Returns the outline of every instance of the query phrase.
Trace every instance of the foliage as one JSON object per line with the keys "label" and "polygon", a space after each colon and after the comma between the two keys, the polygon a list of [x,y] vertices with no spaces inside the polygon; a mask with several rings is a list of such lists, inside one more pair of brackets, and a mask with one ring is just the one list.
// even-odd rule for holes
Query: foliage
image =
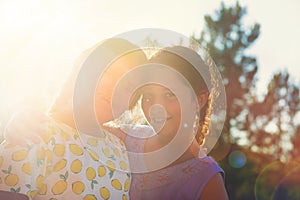
{"label": "foliage", "polygon": [[[237,2],[235,5],[226,7],[223,2],[214,15],[209,15],[205,16],[205,28],[198,38],[194,35],[192,36],[194,40],[198,41],[208,52],[215,62],[223,78],[227,97],[227,112],[225,124],[222,135],[210,155],[220,162],[226,173],[226,185],[229,193],[230,199],[254,199],[258,197],[261,199],[270,199],[276,185],[284,175],[280,172],[285,168],[283,163],[294,157],[300,157],[300,144],[299,140],[300,134],[299,120],[300,114],[300,105],[299,86],[294,84],[289,74],[285,71],[274,74],[269,84],[265,95],[258,95],[256,89],[256,75],[258,67],[256,57],[247,54],[247,51],[259,37],[260,31],[260,25],[256,23],[246,28],[242,20],[245,15],[247,10]],[[233,166],[229,161],[234,151],[237,150],[245,155],[245,164],[239,167]],[[274,176],[275,170],[279,176]],[[277,164],[271,165],[275,160]],[[270,185],[271,180],[274,184]]]}
{"label": "foliage", "polygon": [[206,48],[211,57],[213,58],[223,77],[227,98],[227,120],[225,125],[230,128],[230,120],[234,120],[240,114],[244,107],[243,106],[249,97],[249,92],[255,85],[255,77],[257,70],[257,62],[255,57],[246,54],[245,52],[253,43],[258,38],[260,31],[260,24],[255,24],[251,27],[245,27],[242,23],[243,16],[246,14],[246,8],[240,6],[240,5],[237,1],[236,5],[228,8],[222,3],[220,8],[214,16],[205,15],[206,28],[201,34],[200,38],[193,37],[200,43],[202,47]]}
{"label": "foliage", "polygon": [[[201,34],[199,38],[193,35],[193,39],[199,42],[201,46],[205,48],[214,60],[223,78],[227,99],[227,111],[225,125],[221,137],[210,155],[218,159],[224,158],[220,163],[226,173],[226,186],[231,199],[253,199],[254,195],[253,191],[255,178],[258,172],[253,170],[256,164],[255,160],[246,162],[246,165],[238,169],[233,168],[228,161],[231,152],[237,147],[236,138],[232,137],[232,133],[238,122],[242,111],[247,109],[246,105],[250,102],[251,97],[251,93],[255,86],[255,76],[258,68],[255,56],[246,55],[246,51],[258,37],[260,32],[260,24],[255,24],[251,27],[244,27],[242,20],[247,10],[238,3],[231,7],[227,7],[222,2],[220,9],[216,11],[215,16],[205,16],[206,27]],[[229,148],[228,154],[220,156],[220,152],[225,151],[223,143],[233,143],[227,149]]]}
{"label": "foliage", "polygon": [[[248,131],[249,145],[253,151],[269,155],[275,159],[280,159],[283,161],[289,160],[293,154],[291,151],[293,148],[291,141],[294,136],[299,135],[300,124],[296,116],[299,115],[300,105],[299,87],[291,82],[289,72],[277,72],[273,77],[269,84],[267,93],[261,101],[256,97],[249,106],[249,110],[246,119],[246,123],[243,124],[243,129]],[[299,152],[299,136],[298,139],[295,138],[293,142],[295,147],[297,147]],[[298,153],[296,148],[294,152],[294,156]]]}

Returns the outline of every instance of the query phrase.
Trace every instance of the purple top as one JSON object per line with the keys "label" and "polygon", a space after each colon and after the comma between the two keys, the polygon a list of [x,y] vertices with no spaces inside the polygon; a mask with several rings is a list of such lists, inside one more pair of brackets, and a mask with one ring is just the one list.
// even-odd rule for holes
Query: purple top
{"label": "purple top", "polygon": [[[212,157],[205,156],[191,159],[179,164],[148,173],[132,173],[132,179],[129,194],[131,200],[139,200],[141,199],[146,200],[161,199],[184,200],[200,199],[201,194],[205,186],[208,182],[216,173],[221,173],[224,178],[224,172]],[[126,137],[125,142],[127,150],[133,152],[143,152],[144,142],[146,140],[142,140],[132,137]],[[136,160],[129,155],[130,163],[134,165],[144,163],[140,160]],[[143,127],[135,131],[141,133],[148,129]],[[135,132],[132,129],[131,132]]]}
{"label": "purple top", "polygon": [[199,199],[203,190],[203,189],[208,182],[216,173],[220,173],[224,176],[224,172],[214,160],[210,157],[206,157],[202,158],[195,158],[171,167],[166,168],[153,172],[142,174],[132,174],[132,179],[131,186],[129,194],[131,200],[136,200],[141,199],[145,200],[150,199],[161,199],[184,200]]}

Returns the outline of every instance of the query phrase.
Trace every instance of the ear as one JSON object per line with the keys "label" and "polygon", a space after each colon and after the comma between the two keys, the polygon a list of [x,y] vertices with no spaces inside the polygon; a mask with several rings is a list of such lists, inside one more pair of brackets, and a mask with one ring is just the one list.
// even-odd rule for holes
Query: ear
{"label": "ear", "polygon": [[202,93],[198,95],[197,96],[198,102],[200,109],[202,109],[206,103],[207,102],[209,93],[207,92],[203,92],[205,93]]}

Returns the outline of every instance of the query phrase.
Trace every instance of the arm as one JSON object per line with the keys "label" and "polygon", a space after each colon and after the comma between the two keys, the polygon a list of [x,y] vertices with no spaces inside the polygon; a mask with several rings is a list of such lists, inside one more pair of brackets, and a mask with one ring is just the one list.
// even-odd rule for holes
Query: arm
{"label": "arm", "polygon": [[228,200],[228,196],[224,185],[224,181],[220,173],[217,173],[212,177],[204,188],[200,198],[200,200],[216,199],[221,200]]}
{"label": "arm", "polygon": [[12,192],[4,191],[0,190],[0,199],[10,199],[25,200],[29,200],[29,197],[23,194],[16,193]]}

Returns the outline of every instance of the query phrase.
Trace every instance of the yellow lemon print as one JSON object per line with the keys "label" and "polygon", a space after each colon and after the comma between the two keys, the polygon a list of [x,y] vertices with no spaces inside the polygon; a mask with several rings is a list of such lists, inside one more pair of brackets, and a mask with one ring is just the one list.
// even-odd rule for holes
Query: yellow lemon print
{"label": "yellow lemon print", "polygon": [[45,158],[47,158],[47,162],[51,162],[52,160],[52,151],[48,150],[46,150],[45,153]]}
{"label": "yellow lemon print", "polygon": [[114,150],[114,154],[118,157],[121,157],[121,153],[120,153],[119,149],[115,148]]}
{"label": "yellow lemon print", "polygon": [[109,170],[113,172],[113,170],[114,172],[116,168],[114,163],[112,161],[108,160],[106,163],[108,168],[109,168]]}
{"label": "yellow lemon print", "polygon": [[119,141],[121,146],[124,148],[125,148],[125,143],[121,140]]}
{"label": "yellow lemon print", "polygon": [[48,150],[47,150],[44,148],[39,148],[37,151],[36,155],[38,156],[36,157],[42,160],[47,159],[48,162],[51,162],[52,160],[52,151]]}
{"label": "yellow lemon print", "polygon": [[108,200],[110,198],[110,194],[109,190],[105,187],[101,187],[103,188],[100,188],[100,194],[103,199]]}
{"label": "yellow lemon print", "polygon": [[75,155],[79,156],[83,154],[83,152],[82,148],[81,148],[76,144],[70,144],[69,147],[71,152]]}
{"label": "yellow lemon print", "polygon": [[98,137],[97,140],[101,142],[107,143],[106,139],[105,141],[105,136],[104,138],[102,137]]}
{"label": "yellow lemon print", "polygon": [[36,180],[36,186],[38,189],[38,194],[43,195],[47,193],[47,185],[43,183],[44,179],[44,176],[40,175],[39,175]]}
{"label": "yellow lemon print", "polygon": [[131,179],[127,178],[124,184],[124,190],[126,193],[129,189],[130,184],[130,180]]}
{"label": "yellow lemon print", "polygon": [[61,134],[68,142],[70,139],[70,135],[66,132],[62,130],[61,129]]}
{"label": "yellow lemon print", "polygon": [[99,166],[98,169],[98,176],[101,177],[105,176],[106,172],[106,168],[103,166]]}
{"label": "yellow lemon print", "polygon": [[114,178],[111,182],[111,184],[115,189],[120,190],[122,189],[122,186],[119,180],[115,179]]}
{"label": "yellow lemon print", "polygon": [[19,181],[19,179],[17,175],[13,174],[8,174],[5,178],[4,182],[5,182],[6,185],[11,186],[15,186]]}
{"label": "yellow lemon print", "polygon": [[89,195],[87,195],[82,199],[85,200],[96,200],[98,199],[94,196],[96,195],[87,194]]}
{"label": "yellow lemon print", "polygon": [[82,169],[82,162],[79,160],[78,159],[74,160],[71,164],[71,171],[76,174],[80,172]]}
{"label": "yellow lemon print", "polygon": [[52,188],[52,193],[55,195],[61,194],[66,190],[67,186],[67,185],[66,181],[62,180],[59,180]]}
{"label": "yellow lemon print", "polygon": [[87,141],[88,144],[94,147],[96,147],[98,144],[98,140],[94,138],[89,138]]}
{"label": "yellow lemon print", "polygon": [[30,162],[26,162],[28,163],[24,163],[22,167],[22,171],[27,174],[30,175],[31,175],[30,164]]}
{"label": "yellow lemon print", "polygon": [[36,186],[39,187],[43,184],[44,178],[44,176],[40,175],[39,175],[36,180]]}
{"label": "yellow lemon print", "polygon": [[124,161],[120,161],[120,163],[119,164],[121,169],[123,170],[127,170],[127,166],[125,162]]}
{"label": "yellow lemon print", "polygon": [[123,194],[122,196],[122,200],[127,200],[127,198],[128,200],[127,195]]}
{"label": "yellow lemon print", "polygon": [[41,186],[37,188],[39,189],[38,192],[39,195],[45,195],[47,192],[47,185],[45,184],[41,184]]}
{"label": "yellow lemon print", "polygon": [[87,179],[91,181],[92,180],[95,178],[96,174],[95,170],[93,168],[89,167],[88,169],[87,167],[86,173],[86,177],[89,178]]}
{"label": "yellow lemon print", "polygon": [[37,190],[31,190],[29,191],[28,191],[26,195],[32,199],[36,196],[37,192]]}
{"label": "yellow lemon print", "polygon": [[67,163],[66,159],[63,159],[59,161],[54,165],[54,171],[56,172],[64,168],[65,168],[65,167]]}
{"label": "yellow lemon print", "polygon": [[14,152],[12,155],[12,159],[15,161],[21,161],[27,158],[28,154],[28,151],[26,150],[21,150]]}
{"label": "yellow lemon print", "polygon": [[66,191],[67,187],[67,183],[66,181],[68,177],[68,171],[64,174],[66,175],[60,174],[60,178],[63,180],[60,180],[57,182],[55,184],[52,188],[52,192],[54,195],[58,195],[61,194]]}
{"label": "yellow lemon print", "polygon": [[94,151],[88,148],[86,149],[89,153],[89,154],[94,161],[99,161],[99,157],[97,153]]}
{"label": "yellow lemon print", "polygon": [[102,151],[103,152],[105,156],[109,158],[110,156],[110,150],[107,148],[103,148]]}
{"label": "yellow lemon print", "polygon": [[55,150],[53,150],[56,155],[61,157],[64,156],[65,152],[65,146],[62,144],[55,144],[54,149]]}
{"label": "yellow lemon print", "polygon": [[77,181],[73,183],[72,184],[72,189],[75,194],[80,194],[85,190],[85,186],[81,181]]}
{"label": "yellow lemon print", "polygon": [[[9,186],[15,186],[19,181],[19,177],[16,175],[12,173],[11,174],[12,168],[12,166],[10,165],[7,170],[2,170],[3,173],[7,174],[7,175],[4,180],[5,184]],[[2,183],[2,180],[1,181]]]}

